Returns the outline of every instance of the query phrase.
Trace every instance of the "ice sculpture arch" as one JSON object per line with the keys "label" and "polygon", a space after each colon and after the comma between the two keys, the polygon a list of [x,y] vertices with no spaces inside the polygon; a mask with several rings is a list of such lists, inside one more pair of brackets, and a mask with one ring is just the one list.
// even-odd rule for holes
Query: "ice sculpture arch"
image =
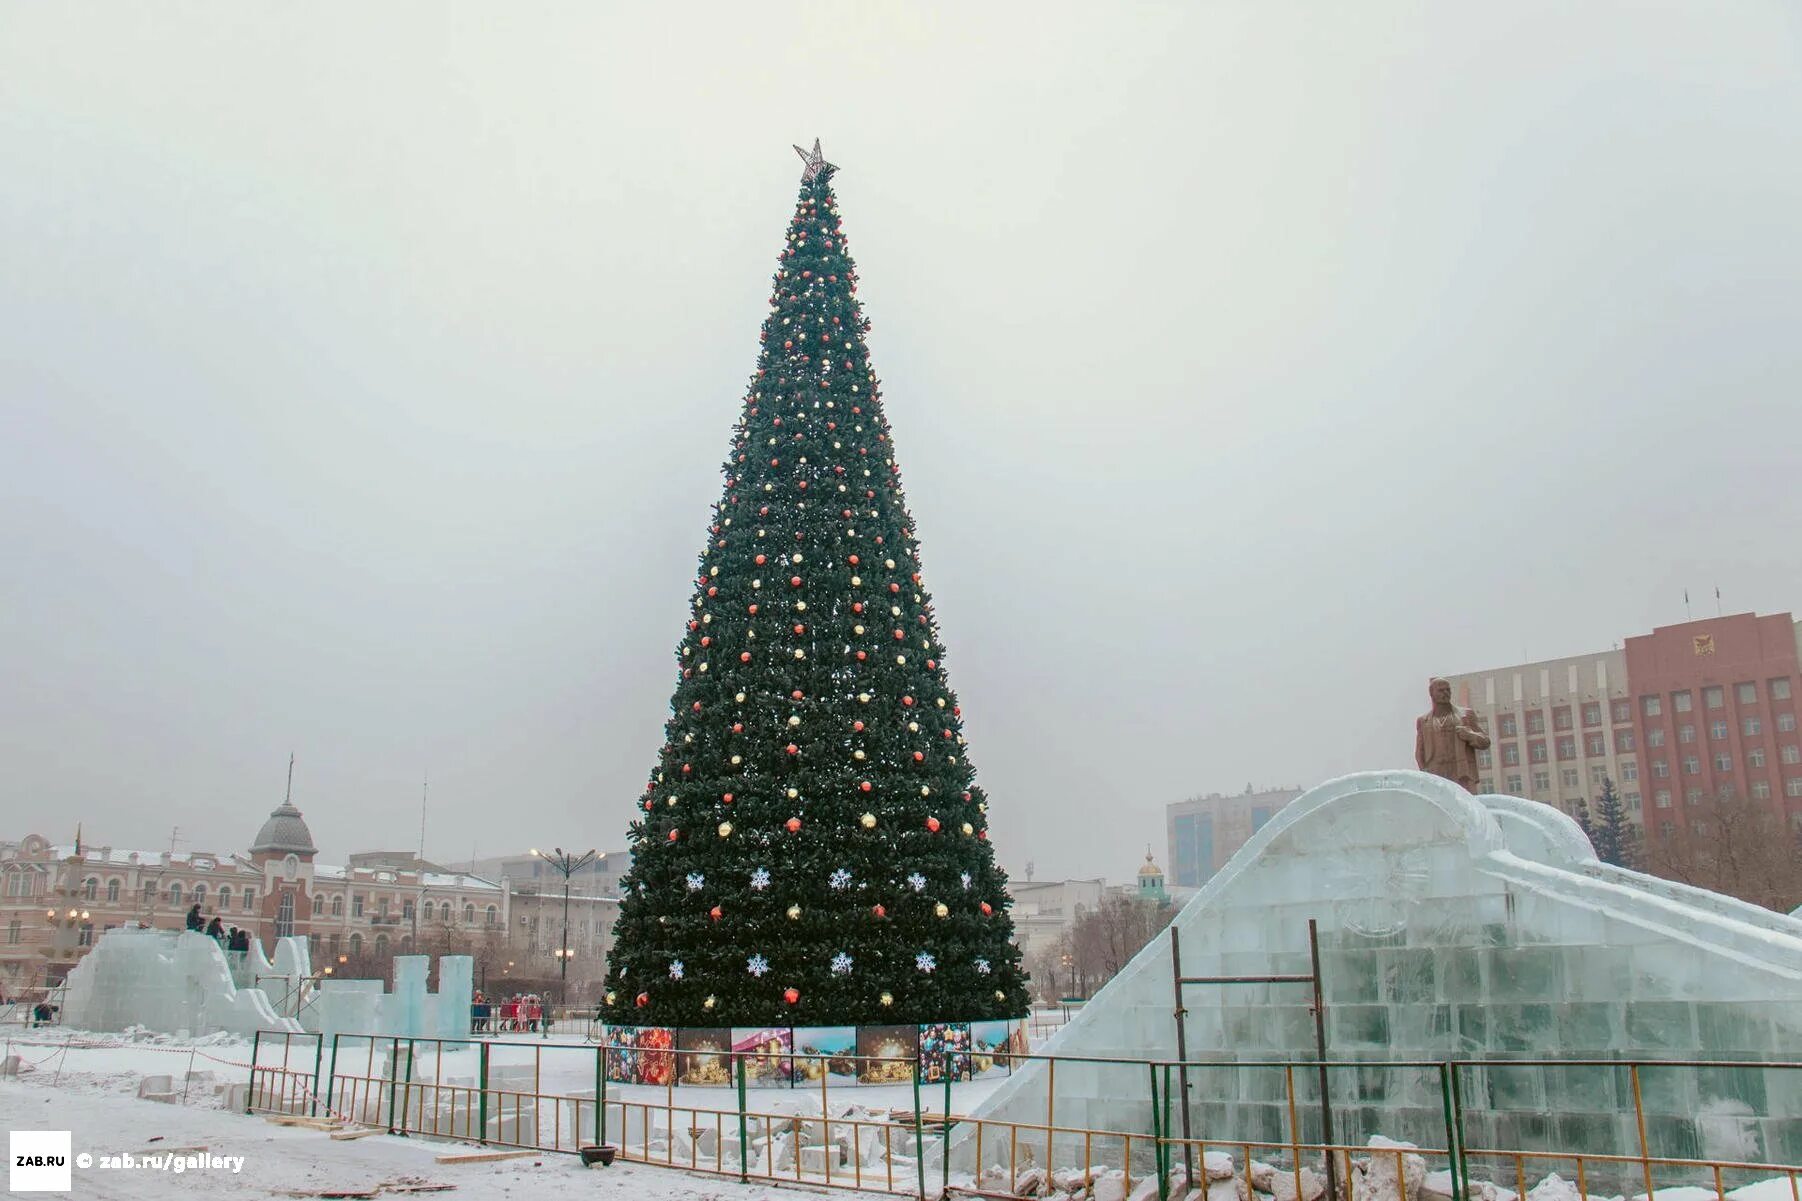
{"label": "ice sculpture arch", "polygon": [[[129,925],[107,931],[68,975],[61,1016],[64,1026],[91,1031],[121,1031],[134,1026],[161,1033],[201,1035],[224,1032],[248,1037],[259,1030],[301,1033],[300,1022],[278,1014],[264,989],[250,986],[252,967],[231,964],[215,939],[193,931],[169,931]],[[298,951],[287,947],[289,964],[298,953],[301,975],[305,972],[305,944],[299,940],[280,940],[300,943]],[[252,956],[271,974],[273,969],[254,942]],[[283,960],[283,948],[278,946],[277,961]]]}
{"label": "ice sculpture arch", "polygon": [[[1576,822],[1550,807],[1520,798],[1470,795],[1448,781],[1414,771],[1360,773],[1326,782],[1281,809],[1177,915],[1187,975],[1306,973],[1306,920],[1319,921],[1329,1022],[1329,1059],[1363,1061],[1514,1057],[1779,1059],[1802,1042],[1802,921],[1729,898],[1600,862]],[[1540,1069],[1500,1072],[1469,1136],[1486,1146],[1516,1146],[1556,1102],[1559,1142],[1566,1149],[1609,1153],[1632,1143],[1631,1111],[1610,1068],[1577,1087]],[[1749,1115],[1733,1139],[1755,1141],[1772,1161],[1802,1159],[1802,1121],[1784,1111],[1802,1091],[1793,1074],[1750,1068],[1671,1076],[1655,1099],[1656,1123],[1674,1154],[1709,1150],[1710,1130],[1696,1115],[1725,1104]],[[1169,937],[1155,938],[1042,1050],[1070,1056],[1174,1059],[1176,1054]],[[1259,985],[1190,990],[1185,1021],[1190,1058],[1224,1063],[1314,1057],[1307,990]],[[1193,1072],[1192,1107],[1209,1138],[1281,1141],[1287,1137],[1281,1086],[1252,1069],[1220,1068]],[[1058,1125],[1150,1132],[1145,1069],[1063,1063],[1056,1069]],[[1439,1084],[1415,1070],[1371,1067],[1345,1085],[1370,1133],[1442,1142]],[[1037,1063],[1007,1080],[979,1109],[980,1116],[1043,1123],[1048,1072]],[[974,1147],[953,1142],[954,1163],[967,1170]],[[1303,1138],[1319,1137],[1304,1104]]]}

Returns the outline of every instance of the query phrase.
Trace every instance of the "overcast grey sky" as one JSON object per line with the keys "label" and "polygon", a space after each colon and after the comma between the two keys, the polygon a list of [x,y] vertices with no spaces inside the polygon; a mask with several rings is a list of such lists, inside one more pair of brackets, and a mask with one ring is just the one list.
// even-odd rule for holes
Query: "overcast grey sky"
{"label": "overcast grey sky", "polygon": [[327,857],[417,841],[421,773],[433,780],[427,853],[442,859],[547,844],[616,847],[661,738],[690,581],[799,174],[789,143],[820,137],[832,161],[931,586],[1004,863],[1039,874],[1130,874],[1173,798],[1408,763],[1426,675],[1605,648],[1721,588],[1730,609],[1801,610],[1802,9],[1785,3],[1274,4],[94,5],[0,1],[0,837],[73,834],[119,846],[242,848],[280,795],[288,752],[298,753],[295,795]]}

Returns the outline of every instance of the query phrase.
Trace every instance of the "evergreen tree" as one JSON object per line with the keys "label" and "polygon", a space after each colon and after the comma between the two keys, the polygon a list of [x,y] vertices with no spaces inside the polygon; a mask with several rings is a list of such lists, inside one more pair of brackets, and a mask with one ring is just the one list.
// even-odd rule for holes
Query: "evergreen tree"
{"label": "evergreen tree", "polygon": [[1637,862],[1638,839],[1637,832],[1628,818],[1611,778],[1604,777],[1602,794],[1598,798],[1593,822],[1585,822],[1585,829],[1600,861],[1632,868]]}
{"label": "evergreen tree", "polygon": [[903,490],[836,199],[817,142],[807,164],[762,328],[762,342],[702,552],[663,749],[642,798],[608,973],[606,1018],[622,1024],[683,1026],[876,1024],[1014,1017],[1027,1010],[1026,981],[1012,937],[1006,878],[988,841],[987,804],[975,781]]}

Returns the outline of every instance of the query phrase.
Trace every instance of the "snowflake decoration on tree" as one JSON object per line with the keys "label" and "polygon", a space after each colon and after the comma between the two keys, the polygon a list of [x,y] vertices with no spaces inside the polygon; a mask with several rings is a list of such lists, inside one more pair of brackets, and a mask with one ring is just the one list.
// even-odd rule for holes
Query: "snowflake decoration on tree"
{"label": "snowflake decoration on tree", "polygon": [[936,967],[936,959],[929,953],[920,951],[915,960],[916,968],[923,973],[932,973]]}
{"label": "snowflake decoration on tree", "polygon": [[768,961],[762,955],[752,955],[747,961],[747,971],[755,977],[761,977],[769,971]]}
{"label": "snowflake decoration on tree", "polygon": [[972,877],[970,873],[966,871],[961,873],[960,878],[963,889],[967,891],[972,888]]}
{"label": "snowflake decoration on tree", "polygon": [[973,962],[977,972],[982,975],[988,975],[991,971],[991,966],[989,961],[985,958],[978,958]]}
{"label": "snowflake decoration on tree", "polygon": [[832,972],[837,975],[845,975],[851,973],[853,966],[853,958],[848,954],[842,951],[833,956],[830,966]]}
{"label": "snowflake decoration on tree", "polygon": [[691,892],[699,891],[703,888],[705,881],[705,877],[700,873],[692,872],[686,875],[685,883],[687,890]]}
{"label": "snowflake decoration on tree", "polygon": [[670,979],[679,981],[684,978],[684,963],[680,960],[676,960],[671,962],[668,968]]}
{"label": "snowflake decoration on tree", "polygon": [[914,872],[907,877],[907,883],[917,892],[924,891],[927,883],[926,878],[918,872]]}
{"label": "snowflake decoration on tree", "polygon": [[834,890],[843,890],[849,887],[852,881],[851,873],[846,868],[838,868],[828,878],[828,882]]}
{"label": "snowflake decoration on tree", "polygon": [[750,885],[753,890],[761,891],[767,888],[771,880],[770,874],[765,868],[758,868],[751,874]]}

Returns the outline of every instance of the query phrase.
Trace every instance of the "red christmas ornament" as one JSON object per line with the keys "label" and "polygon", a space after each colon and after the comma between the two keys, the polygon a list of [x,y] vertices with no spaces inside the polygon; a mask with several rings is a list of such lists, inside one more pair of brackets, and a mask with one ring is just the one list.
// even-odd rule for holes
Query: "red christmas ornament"
{"label": "red christmas ornament", "polygon": [[758,606],[754,603],[748,607],[748,615],[756,615],[758,611]]}
{"label": "red christmas ornament", "polygon": [[710,636],[704,636],[700,641],[700,645],[704,648],[709,647],[711,643],[711,639]]}
{"label": "red christmas ornament", "polygon": [[861,649],[855,652],[855,658],[860,662],[866,661],[867,657],[866,652]]}
{"label": "red christmas ornament", "polygon": [[717,921],[721,919],[723,915],[723,911],[720,905],[715,905],[709,911],[709,915],[712,920]]}
{"label": "red christmas ornament", "polygon": [[927,829],[931,832],[936,833],[940,830],[941,826],[940,820],[935,816],[929,816],[925,822]]}
{"label": "red christmas ornament", "polygon": [[740,658],[741,662],[746,663],[751,661],[751,653],[747,651],[745,652],[741,652]]}
{"label": "red christmas ornament", "polygon": [[798,754],[798,748],[796,744],[790,743],[785,748],[787,754],[792,755]]}
{"label": "red christmas ornament", "polygon": [[793,627],[793,632],[797,635],[802,635],[805,631],[805,626],[800,623],[796,623]]}
{"label": "red christmas ornament", "polygon": [[863,792],[868,793],[872,791],[873,787],[872,783],[868,781],[862,781],[860,784],[860,790]]}
{"label": "red christmas ornament", "polygon": [[673,827],[668,834],[668,841],[673,842],[678,840],[679,836],[679,830]]}
{"label": "red christmas ornament", "polygon": [[702,711],[702,706],[701,702],[697,701],[692,704],[692,711],[698,713]]}
{"label": "red christmas ornament", "polygon": [[893,636],[897,641],[904,640],[905,636],[904,631],[897,629],[893,631]]}
{"label": "red christmas ornament", "polygon": [[980,904],[981,913],[985,916],[991,916],[993,911],[992,906],[985,901]]}
{"label": "red christmas ornament", "polygon": [[904,695],[902,699],[904,706],[911,707],[914,705],[914,698],[910,695]]}
{"label": "red christmas ornament", "polygon": [[692,765],[687,763],[682,765],[681,770],[683,774],[689,774],[692,770]]}
{"label": "red christmas ornament", "polygon": [[642,992],[636,996],[635,1002],[638,1008],[643,1008],[649,1005],[649,998],[648,993]]}
{"label": "red christmas ornament", "polygon": [[924,758],[923,752],[915,751],[912,756],[916,762],[922,762]]}
{"label": "red christmas ornament", "polygon": [[765,564],[766,560],[766,556],[760,553],[755,556],[754,560],[755,564],[761,566]]}
{"label": "red christmas ornament", "polygon": [[728,804],[728,805],[733,803],[735,798],[733,793],[728,792],[723,794],[722,799],[723,803]]}
{"label": "red christmas ornament", "polygon": [[872,912],[875,917],[879,919],[886,917],[885,907],[879,903],[872,906]]}
{"label": "red christmas ornament", "polygon": [[802,584],[802,579],[799,575],[791,577],[791,586],[796,587],[800,587]]}
{"label": "red christmas ornament", "polygon": [[654,808],[654,804],[653,800],[647,798],[643,803],[643,807],[646,812],[651,812]]}
{"label": "red christmas ornament", "polygon": [[855,613],[861,614],[863,611],[863,602],[853,602],[853,609]]}
{"label": "red christmas ornament", "polygon": [[791,696],[793,700],[799,701],[804,698],[804,694],[800,689],[792,690]]}
{"label": "red christmas ornament", "polygon": [[936,661],[932,659],[928,659],[926,663],[929,670],[936,670]]}
{"label": "red christmas ornament", "polygon": [[785,822],[786,829],[791,833],[796,833],[800,830],[802,823],[798,817],[792,817]]}
{"label": "red christmas ornament", "polygon": [[792,1006],[798,1003],[801,995],[797,989],[790,987],[785,990],[783,995],[786,1003]]}
{"label": "red christmas ornament", "polygon": [[855,722],[853,727],[855,732],[862,732],[865,728],[864,723],[860,720]]}
{"label": "red christmas ornament", "polygon": [[717,596],[717,587],[710,586],[707,590],[707,597],[712,598]]}
{"label": "red christmas ornament", "polygon": [[743,724],[735,722],[732,727],[732,731],[735,735],[743,732]]}
{"label": "red christmas ornament", "polygon": [[853,554],[848,557],[849,564],[855,566],[860,563],[859,556]]}

